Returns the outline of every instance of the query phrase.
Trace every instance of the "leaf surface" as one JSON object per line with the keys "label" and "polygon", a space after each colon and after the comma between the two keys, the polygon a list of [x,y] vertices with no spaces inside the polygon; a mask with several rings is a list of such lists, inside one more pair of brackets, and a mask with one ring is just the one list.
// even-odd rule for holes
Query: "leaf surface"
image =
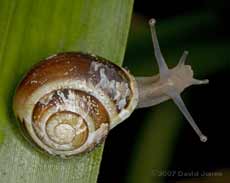
{"label": "leaf surface", "polygon": [[87,52],[99,55],[121,65],[123,58],[126,45],[131,16],[133,0],[112,0],[108,1],[92,0],[38,0],[34,1],[28,0],[2,0],[0,4],[0,33],[1,37],[0,48],[0,138],[0,182],[15,183],[69,183],[73,182],[84,183],[91,183],[96,182],[103,150],[103,145],[99,146],[92,152],[66,160],[48,156],[39,152],[23,138],[15,120],[12,109],[12,99],[16,86],[24,74],[37,62],[49,56],[58,52],[69,51],[78,51]]}

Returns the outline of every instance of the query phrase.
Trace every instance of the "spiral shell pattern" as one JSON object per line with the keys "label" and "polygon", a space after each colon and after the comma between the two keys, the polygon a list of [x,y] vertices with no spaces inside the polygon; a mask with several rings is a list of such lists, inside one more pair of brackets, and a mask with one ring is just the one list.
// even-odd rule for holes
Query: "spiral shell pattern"
{"label": "spiral shell pattern", "polygon": [[110,129],[111,129],[128,117],[135,108],[138,100],[137,88],[135,80],[127,71],[104,59],[96,56],[77,52],[68,52],[55,55],[46,59],[38,64],[31,70],[27,74],[17,88],[14,100],[14,111],[17,118],[21,121],[21,125],[29,137],[39,147],[50,154],[65,157],[89,151],[105,139]]}

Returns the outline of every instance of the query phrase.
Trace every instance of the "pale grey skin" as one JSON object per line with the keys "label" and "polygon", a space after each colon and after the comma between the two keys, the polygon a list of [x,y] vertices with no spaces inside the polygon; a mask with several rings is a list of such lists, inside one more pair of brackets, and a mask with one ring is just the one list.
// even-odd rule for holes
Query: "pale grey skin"
{"label": "pale grey skin", "polygon": [[150,19],[149,23],[151,30],[152,39],[154,48],[155,55],[159,68],[159,74],[155,76],[149,77],[135,77],[138,85],[139,95],[139,100],[137,108],[149,107],[160,103],[165,101],[169,99],[173,100],[185,117],[197,134],[202,142],[206,142],[208,137],[204,136],[196,124],[193,118],[186,107],[180,95],[181,92],[186,88],[192,85],[206,84],[209,82],[207,79],[203,80],[198,80],[193,78],[193,72],[190,65],[184,65],[189,51],[184,51],[184,52],[177,65],[173,69],[169,69],[161,53],[156,33],[155,26],[155,19]]}

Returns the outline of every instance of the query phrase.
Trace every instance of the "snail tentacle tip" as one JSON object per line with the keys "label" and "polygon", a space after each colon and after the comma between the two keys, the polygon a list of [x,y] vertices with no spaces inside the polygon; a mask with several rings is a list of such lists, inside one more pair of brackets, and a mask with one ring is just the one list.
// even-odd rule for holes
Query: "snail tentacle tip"
{"label": "snail tentacle tip", "polygon": [[206,136],[202,134],[200,137],[200,141],[203,142],[207,142],[208,139],[207,136]]}
{"label": "snail tentacle tip", "polygon": [[200,85],[205,84],[209,84],[209,80],[207,79],[201,80],[193,78],[192,83],[194,85]]}
{"label": "snail tentacle tip", "polygon": [[151,18],[149,21],[149,25],[151,26],[155,25],[156,21],[154,18]]}
{"label": "snail tentacle tip", "polygon": [[189,51],[185,50],[182,55],[177,65],[179,67],[183,66],[183,64],[184,66],[187,59],[187,57],[189,53]]}
{"label": "snail tentacle tip", "polygon": [[188,52],[190,51],[186,50],[185,49],[184,54],[188,55],[190,53]]}

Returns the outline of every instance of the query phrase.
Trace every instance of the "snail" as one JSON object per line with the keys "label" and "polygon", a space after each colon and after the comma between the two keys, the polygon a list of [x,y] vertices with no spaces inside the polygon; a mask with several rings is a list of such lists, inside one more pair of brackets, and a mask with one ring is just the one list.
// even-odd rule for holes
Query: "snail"
{"label": "snail", "polygon": [[177,65],[173,68],[169,69],[161,53],[155,28],[155,19],[149,21],[155,56],[159,67],[159,74],[151,77],[135,77],[125,69],[101,57],[95,55],[78,52],[69,52],[59,53],[49,57],[34,66],[25,76],[17,87],[13,101],[13,110],[27,136],[42,150],[52,155],[56,155],[63,158],[90,151],[98,144],[103,142],[110,130],[130,116],[135,109],[153,106],[169,99],[173,100],[200,138],[202,142],[207,141],[207,137],[199,129],[186,107],[180,95],[183,90],[192,85],[208,83],[208,80],[199,80],[193,78],[193,72],[190,66],[185,64],[188,52],[184,52]]}

